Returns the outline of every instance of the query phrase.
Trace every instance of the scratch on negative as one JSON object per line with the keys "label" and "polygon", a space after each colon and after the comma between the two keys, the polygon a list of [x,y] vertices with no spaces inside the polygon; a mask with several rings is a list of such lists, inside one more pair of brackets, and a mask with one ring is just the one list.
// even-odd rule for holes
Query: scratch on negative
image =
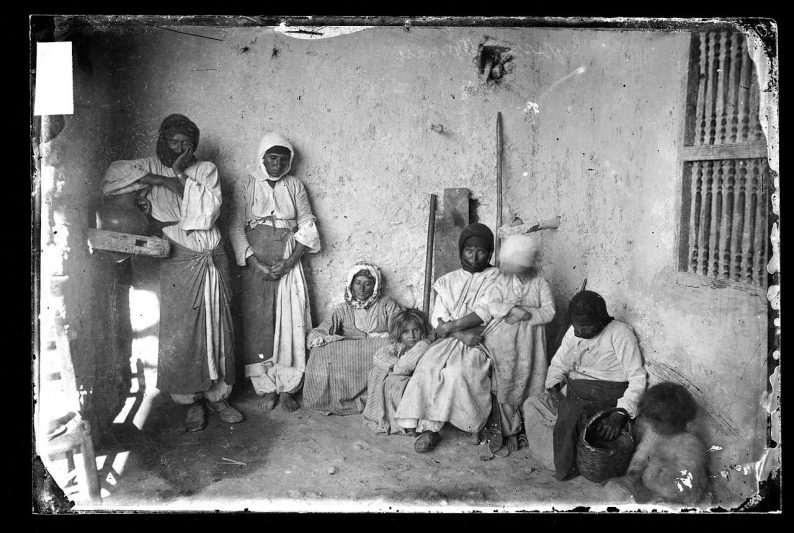
{"label": "scratch on negative", "polygon": [[181,31],[169,28],[146,23],[140,23],[152,27],[181,34],[194,36],[207,39],[223,42],[223,39],[208,36]]}
{"label": "scratch on negative", "polygon": [[585,72],[586,68],[584,66],[580,66],[580,67],[573,71],[567,75],[552,83],[538,98],[539,99],[543,97],[563,82],[577,74],[581,74]]}
{"label": "scratch on negative", "polygon": [[744,369],[741,375],[737,381],[731,401],[727,407],[726,412],[729,412],[731,408],[735,401],[738,391],[739,386],[745,375],[748,367],[750,363],[756,356],[758,352],[761,345],[760,341],[753,353],[744,363]]}
{"label": "scratch on negative", "polygon": [[285,33],[298,33],[303,34],[318,35],[322,36],[325,35],[321,32],[314,31],[301,29],[297,29],[299,30],[286,30]]}
{"label": "scratch on negative", "polygon": [[692,387],[697,390],[699,399],[698,403],[704,411],[719,427],[741,439],[745,438],[738,430],[729,416],[712,406],[703,396],[702,390],[689,380],[673,368],[665,363],[652,361],[648,365],[649,371],[658,374],[662,379],[674,381],[688,388]]}

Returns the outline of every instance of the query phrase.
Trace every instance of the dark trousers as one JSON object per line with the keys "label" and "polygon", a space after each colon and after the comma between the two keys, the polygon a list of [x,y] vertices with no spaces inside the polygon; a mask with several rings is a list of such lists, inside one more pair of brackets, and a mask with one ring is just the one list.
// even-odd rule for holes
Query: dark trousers
{"label": "dark trousers", "polygon": [[555,477],[559,480],[569,479],[577,474],[575,456],[578,439],[588,420],[600,410],[615,407],[618,399],[622,397],[628,386],[628,382],[614,382],[595,380],[567,380],[567,394],[560,402],[558,408],[558,416],[553,433],[554,462],[555,466]]}

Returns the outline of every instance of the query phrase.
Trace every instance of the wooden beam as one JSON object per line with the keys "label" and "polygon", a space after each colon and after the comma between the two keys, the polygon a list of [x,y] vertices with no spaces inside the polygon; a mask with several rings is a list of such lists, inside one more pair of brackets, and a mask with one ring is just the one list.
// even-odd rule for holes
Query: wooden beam
{"label": "wooden beam", "polygon": [[91,228],[87,228],[88,245],[92,249],[96,249],[107,250],[126,253],[131,253],[156,257],[168,257],[170,250],[170,243],[166,240],[150,236],[145,236],[102,230]]}
{"label": "wooden beam", "polygon": [[717,160],[732,159],[745,159],[766,158],[768,155],[766,142],[755,142],[753,143],[746,143],[715,145],[689,146],[683,148],[683,161],[689,161]]}
{"label": "wooden beam", "polygon": [[448,188],[444,190],[442,215],[437,219],[433,249],[434,253],[433,260],[433,281],[443,275],[460,268],[460,263],[458,247],[458,240],[461,232],[469,223],[469,188]]}
{"label": "wooden beam", "polygon": [[[503,134],[502,129],[502,117],[501,112],[497,112],[496,121],[496,227],[499,228],[502,226],[503,218],[502,209],[503,211],[502,200],[503,193],[502,170]],[[500,245],[500,239],[496,237],[494,247],[494,257],[493,264],[498,266]]]}

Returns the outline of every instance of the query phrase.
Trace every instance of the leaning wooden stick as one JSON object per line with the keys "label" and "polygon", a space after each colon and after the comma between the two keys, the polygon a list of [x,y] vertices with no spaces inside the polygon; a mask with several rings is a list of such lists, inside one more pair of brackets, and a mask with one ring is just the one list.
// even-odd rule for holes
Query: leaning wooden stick
{"label": "leaning wooden stick", "polygon": [[429,303],[432,284],[432,262],[434,241],[436,210],[436,202],[437,196],[431,193],[430,200],[430,205],[427,235],[426,255],[425,274],[424,287],[423,310],[427,316],[429,313]]}
{"label": "leaning wooden stick", "polygon": [[[502,226],[502,149],[502,123],[501,112],[497,112],[496,123],[496,227],[499,228]],[[498,234],[495,239],[494,260],[498,267],[498,255],[500,247],[500,238]]]}

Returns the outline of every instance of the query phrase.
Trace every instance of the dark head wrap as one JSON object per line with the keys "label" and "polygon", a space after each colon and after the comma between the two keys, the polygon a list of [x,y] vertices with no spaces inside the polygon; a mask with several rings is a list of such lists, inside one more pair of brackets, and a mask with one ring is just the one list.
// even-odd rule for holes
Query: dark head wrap
{"label": "dark head wrap", "polygon": [[573,321],[582,322],[595,327],[592,337],[596,335],[605,328],[607,324],[614,319],[608,315],[605,301],[599,294],[593,291],[585,290],[579,292],[571,299],[568,310],[570,319]]}
{"label": "dark head wrap", "polygon": [[200,133],[199,127],[189,119],[183,115],[179,114],[172,114],[165,118],[160,126],[156,152],[158,157],[163,164],[170,168],[173,164],[178,156],[178,154],[174,154],[169,147],[168,142],[175,134],[182,134],[192,138],[194,151],[198,145]]}
{"label": "dark head wrap", "polygon": [[486,225],[479,223],[471,223],[461,233],[459,239],[459,255],[461,258],[461,265],[464,270],[471,273],[481,272],[492,265],[487,262],[479,267],[475,267],[467,263],[463,260],[462,253],[466,244],[475,244],[487,250],[490,258],[494,248],[494,236],[492,232]]}
{"label": "dark head wrap", "polygon": [[290,156],[292,155],[292,151],[287,147],[279,145],[276,145],[271,147],[266,150],[264,156],[272,153]]}

